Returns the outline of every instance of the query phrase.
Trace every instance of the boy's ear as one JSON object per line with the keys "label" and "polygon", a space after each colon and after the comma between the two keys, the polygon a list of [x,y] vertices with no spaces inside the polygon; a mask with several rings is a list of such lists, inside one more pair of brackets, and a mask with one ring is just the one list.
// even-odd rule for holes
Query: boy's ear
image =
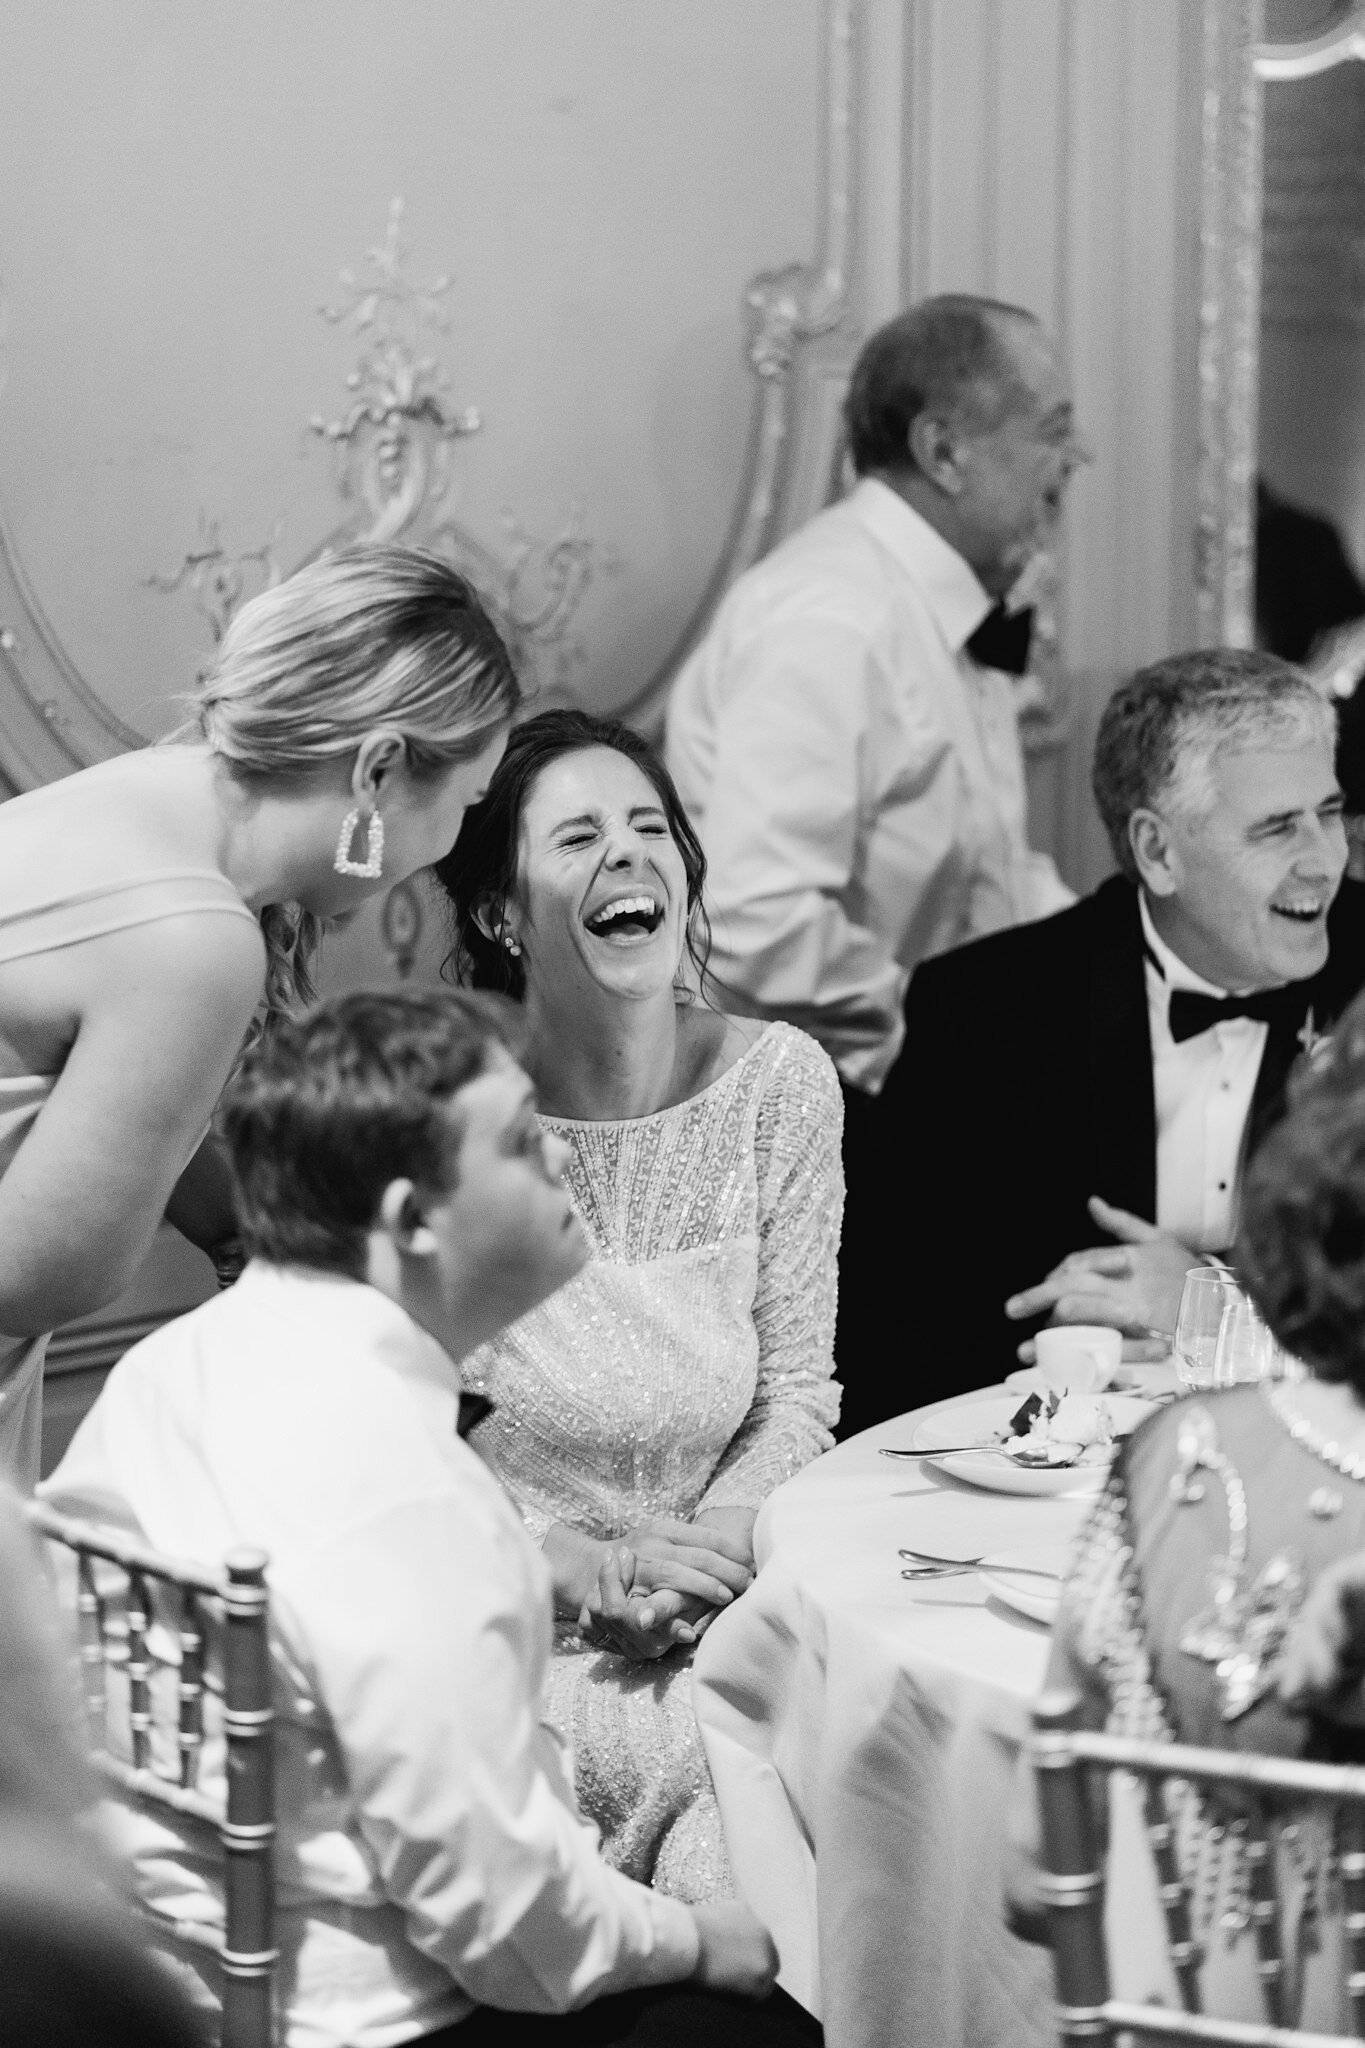
{"label": "boy's ear", "polygon": [[401,1256],[421,1258],[432,1255],[436,1248],[435,1236],[427,1222],[424,1205],[415,1185],[410,1179],[400,1178],[389,1183],[381,1197],[376,1225],[389,1239]]}

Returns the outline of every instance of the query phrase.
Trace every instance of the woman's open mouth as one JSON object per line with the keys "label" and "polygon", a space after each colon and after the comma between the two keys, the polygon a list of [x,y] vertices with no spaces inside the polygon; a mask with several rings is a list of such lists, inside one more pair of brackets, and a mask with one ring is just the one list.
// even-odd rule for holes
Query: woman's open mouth
{"label": "woman's open mouth", "polygon": [[664,921],[665,909],[656,896],[648,891],[613,897],[589,914],[584,920],[586,927],[593,936],[609,942],[627,945],[644,943],[656,933]]}

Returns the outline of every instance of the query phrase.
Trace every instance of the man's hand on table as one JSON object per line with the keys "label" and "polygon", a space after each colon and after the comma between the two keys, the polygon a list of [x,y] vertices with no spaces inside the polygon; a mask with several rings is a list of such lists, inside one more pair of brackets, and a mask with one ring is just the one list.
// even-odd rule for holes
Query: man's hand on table
{"label": "man's hand on table", "polygon": [[[1062,1260],[1043,1281],[1007,1300],[1004,1313],[1014,1320],[1027,1320],[1046,1313],[1051,1324],[1095,1324],[1118,1328],[1125,1336],[1123,1358],[1128,1362],[1153,1362],[1166,1358],[1176,1322],[1185,1275],[1198,1257],[1173,1235],[1095,1196],[1088,1203],[1092,1219],[1120,1242],[1075,1252]],[[1034,1363],[1035,1349],[1030,1339],[1017,1352],[1023,1363]]]}

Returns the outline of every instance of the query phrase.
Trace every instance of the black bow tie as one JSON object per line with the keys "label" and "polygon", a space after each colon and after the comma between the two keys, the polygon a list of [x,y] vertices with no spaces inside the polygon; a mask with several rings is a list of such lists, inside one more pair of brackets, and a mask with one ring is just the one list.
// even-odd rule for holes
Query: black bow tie
{"label": "black bow tie", "polygon": [[1016,675],[1022,675],[1027,671],[1034,617],[1032,607],[1009,613],[1003,602],[998,602],[964,644],[966,649],[980,665]]}
{"label": "black bow tie", "polygon": [[459,1398],[457,1433],[461,1438],[467,1438],[471,1432],[494,1411],[495,1405],[487,1396],[476,1392],[462,1391]]}
{"label": "black bow tie", "polygon": [[1176,989],[1170,993],[1168,1019],[1172,1038],[1179,1043],[1207,1031],[1219,1023],[1243,1017],[1265,1022],[1268,1026],[1295,1029],[1302,1025],[1308,1006],[1303,984],[1290,984],[1282,987],[1241,996],[1218,998],[1195,991]]}

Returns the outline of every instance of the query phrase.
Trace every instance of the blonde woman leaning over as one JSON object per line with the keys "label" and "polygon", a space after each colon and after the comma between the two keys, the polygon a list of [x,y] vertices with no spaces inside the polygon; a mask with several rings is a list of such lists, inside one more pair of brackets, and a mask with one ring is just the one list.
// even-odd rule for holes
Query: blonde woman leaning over
{"label": "blonde woman leaning over", "polygon": [[519,693],[504,646],[466,582],[442,561],[418,551],[376,546],[318,561],[241,609],[193,701],[194,718],[172,741],[115,759],[13,800],[0,809],[0,1473],[30,1488],[38,1469],[44,1332],[113,1299],[133,1276],[164,1214],[209,1251],[233,1230],[226,1180],[203,1133],[257,1013],[286,1009],[310,991],[309,964],[321,926],[446,852],[498,761]]}

